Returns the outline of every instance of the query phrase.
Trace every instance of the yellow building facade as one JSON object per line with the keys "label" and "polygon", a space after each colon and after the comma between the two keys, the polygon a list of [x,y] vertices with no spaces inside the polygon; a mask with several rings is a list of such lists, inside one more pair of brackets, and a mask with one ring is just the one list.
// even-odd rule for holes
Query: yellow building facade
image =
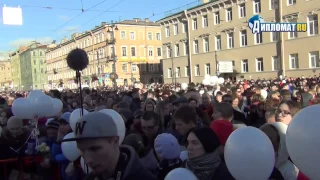
{"label": "yellow building facade", "polygon": [[[54,47],[48,50],[46,56],[48,80],[51,87],[59,87],[63,83],[63,87],[72,88],[77,87],[74,82],[75,72],[68,67],[66,61],[66,56],[72,49],[79,48],[83,49],[88,53],[89,61],[89,65],[86,69],[82,71],[83,83],[93,86],[98,85],[113,85],[112,75],[115,70],[117,76],[116,81],[118,85],[129,85],[137,81],[144,83],[162,82],[162,75],[160,61],[162,54],[161,27],[157,24],[148,20],[134,19],[110,24],[102,23],[100,26],[96,26],[93,30],[87,31],[81,34],[76,33],[72,35],[71,40],[64,39]],[[97,77],[99,81],[92,81],[93,77]],[[114,66],[114,60],[116,61]]]}
{"label": "yellow building facade", "polygon": [[[202,82],[205,75],[213,75],[217,74],[221,76],[240,79],[261,78],[273,78],[281,75],[291,77],[319,75],[320,71],[319,56],[320,47],[316,45],[320,40],[318,23],[320,4],[318,1],[268,0],[217,0],[215,1],[205,2],[199,6],[185,10],[159,20],[162,28],[162,35],[164,53],[163,56],[163,75],[165,83],[178,82]],[[254,14],[258,14],[263,18],[265,22],[300,22],[309,24],[307,32],[284,32],[278,33],[270,32],[264,32],[260,34],[253,34],[248,27],[248,21]],[[233,72],[229,73],[219,73],[216,67],[222,61],[231,61],[233,66]]]}
{"label": "yellow building facade", "polygon": [[0,88],[3,88],[1,89],[0,90],[2,90],[8,88],[12,88],[12,82],[11,69],[11,65],[10,60],[2,60],[4,61],[0,61],[0,75],[1,73],[0,80]]}

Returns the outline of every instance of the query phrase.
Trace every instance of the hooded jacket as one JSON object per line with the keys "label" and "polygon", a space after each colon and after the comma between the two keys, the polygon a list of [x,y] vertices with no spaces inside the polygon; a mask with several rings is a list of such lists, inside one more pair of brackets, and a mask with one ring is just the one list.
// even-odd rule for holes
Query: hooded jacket
{"label": "hooded jacket", "polygon": [[288,127],[286,124],[279,122],[269,124],[276,128],[280,137],[280,141],[279,145],[278,154],[276,158],[276,162],[275,166],[281,173],[285,180],[297,180],[297,179],[299,172],[298,168],[289,160],[289,156],[288,152],[286,148],[286,135],[287,127]]}
{"label": "hooded jacket", "polygon": [[[124,145],[120,145],[120,151],[121,155],[118,162],[115,172],[120,171],[121,168],[122,170],[121,176],[120,178],[116,177],[118,173],[115,173],[115,177],[114,175],[113,179],[118,180],[157,180],[157,177],[155,176],[144,167],[141,163],[136,153],[132,147]],[[92,173],[91,173],[84,179],[87,180],[108,180],[100,176],[97,176]],[[125,157],[126,158],[121,158],[121,157]]]}

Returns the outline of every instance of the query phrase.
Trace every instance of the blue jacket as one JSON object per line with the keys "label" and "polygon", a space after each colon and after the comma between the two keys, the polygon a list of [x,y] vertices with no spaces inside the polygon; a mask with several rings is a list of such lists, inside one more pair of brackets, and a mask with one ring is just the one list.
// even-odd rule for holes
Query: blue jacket
{"label": "blue jacket", "polygon": [[68,177],[65,172],[65,171],[68,166],[68,165],[70,162],[64,155],[61,148],[61,144],[53,143],[51,149],[51,153],[53,160],[59,164],[61,168],[60,171],[61,171],[60,173],[63,180],[70,180],[75,179],[72,177]]}

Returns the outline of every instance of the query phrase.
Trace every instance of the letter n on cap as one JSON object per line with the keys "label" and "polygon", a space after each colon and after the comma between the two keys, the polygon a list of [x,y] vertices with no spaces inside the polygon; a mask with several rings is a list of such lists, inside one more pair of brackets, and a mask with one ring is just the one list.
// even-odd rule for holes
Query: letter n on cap
{"label": "letter n on cap", "polygon": [[83,132],[86,122],[87,121],[81,121],[77,123],[76,124],[75,134],[77,135],[81,135]]}

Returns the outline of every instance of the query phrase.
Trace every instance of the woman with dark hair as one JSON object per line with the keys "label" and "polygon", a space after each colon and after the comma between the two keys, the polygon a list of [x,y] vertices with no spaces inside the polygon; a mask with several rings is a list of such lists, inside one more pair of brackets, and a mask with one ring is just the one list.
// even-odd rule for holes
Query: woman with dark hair
{"label": "woman with dark hair", "polygon": [[277,122],[283,122],[285,124],[289,125],[294,115],[300,111],[301,109],[301,104],[295,101],[290,100],[288,101],[282,101],[279,105],[276,111],[276,113],[275,117]]}

